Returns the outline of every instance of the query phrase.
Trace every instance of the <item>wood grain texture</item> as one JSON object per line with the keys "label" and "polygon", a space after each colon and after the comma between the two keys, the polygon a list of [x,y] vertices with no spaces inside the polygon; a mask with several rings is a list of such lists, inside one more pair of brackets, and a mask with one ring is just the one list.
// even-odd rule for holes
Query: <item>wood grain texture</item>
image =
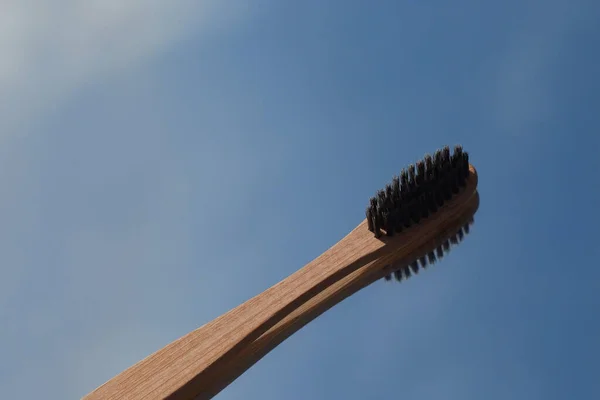
{"label": "wood grain texture", "polygon": [[[369,280],[364,277],[374,277],[384,272],[384,267],[398,260],[413,260],[424,247],[433,242],[467,210],[477,187],[477,173],[471,165],[469,178],[464,189],[436,213],[419,224],[393,237],[374,238],[364,221],[344,238],[320,256],[287,278],[237,307],[159,350],[115,377],[89,394],[83,399],[180,399],[209,398],[226,380],[235,379],[234,369],[245,371],[249,366],[243,365],[240,360],[254,363],[265,354],[264,350],[256,351],[256,346],[274,347],[275,337],[281,338],[287,332],[295,331],[334,304],[331,299],[344,298],[351,294],[349,288],[355,288]],[[338,294],[321,294],[320,301],[327,301],[332,304],[326,308],[317,307],[319,300],[306,303],[328,289]],[[280,333],[268,335],[264,340],[264,334],[287,318],[289,319],[273,331]],[[252,356],[241,356],[244,351],[252,353]],[[254,345],[255,351],[248,350]]]}

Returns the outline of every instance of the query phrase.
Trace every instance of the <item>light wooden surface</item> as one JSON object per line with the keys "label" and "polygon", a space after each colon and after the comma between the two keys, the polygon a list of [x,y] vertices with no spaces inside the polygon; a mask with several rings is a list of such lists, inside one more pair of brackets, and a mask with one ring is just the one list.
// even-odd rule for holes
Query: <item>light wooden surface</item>
{"label": "light wooden surface", "polygon": [[[267,353],[261,347],[273,349],[277,344],[275,338],[283,338],[279,342],[333,305],[332,298],[340,301],[351,293],[350,287],[354,289],[367,282],[365,278],[385,275],[383,268],[396,260],[413,260],[425,246],[435,241],[443,231],[452,226],[468,209],[476,192],[477,176],[475,169],[471,166],[467,186],[439,211],[412,228],[394,237],[374,238],[364,221],[343,239],[320,256],[292,275],[255,297],[168,345],[118,375],[86,396],[86,400],[107,399],[206,399],[221,388],[223,383],[235,379],[235,370],[243,371]],[[325,294],[311,303],[307,302],[328,288],[337,295]],[[332,303],[327,307],[318,307],[320,300]],[[264,334],[274,327],[273,334]]]}

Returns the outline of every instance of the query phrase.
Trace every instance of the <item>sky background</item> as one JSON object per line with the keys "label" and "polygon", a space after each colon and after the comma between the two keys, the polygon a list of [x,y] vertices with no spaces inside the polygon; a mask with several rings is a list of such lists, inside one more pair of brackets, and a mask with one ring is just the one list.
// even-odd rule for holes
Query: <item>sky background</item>
{"label": "sky background", "polygon": [[600,280],[598,236],[600,192],[600,54],[600,4],[596,1],[332,1],[122,0],[56,1],[2,0],[0,10],[0,397],[6,399],[77,399],[147,355],[278,282],[326,250],[362,220],[368,199],[406,165],[444,145],[463,144],[479,172],[481,204],[472,233],[439,265],[402,285],[379,281],[340,304],[286,341],[220,394],[219,399],[600,399]]}

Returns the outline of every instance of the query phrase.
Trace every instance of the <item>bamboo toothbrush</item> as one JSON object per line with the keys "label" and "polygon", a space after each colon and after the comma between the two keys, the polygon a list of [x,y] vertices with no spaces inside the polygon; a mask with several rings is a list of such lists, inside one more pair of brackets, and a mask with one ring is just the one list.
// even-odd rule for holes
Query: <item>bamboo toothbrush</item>
{"label": "bamboo toothbrush", "polygon": [[434,261],[448,249],[455,236],[460,239],[479,206],[476,169],[468,163],[468,154],[456,145],[453,155],[446,147],[405,170],[371,200],[366,213],[368,217],[343,239],[320,256],[287,278],[237,307],[159,350],[115,377],[83,398],[90,400],[99,399],[209,399],[293,333],[325,311],[345,298],[382,277],[389,279],[393,275],[399,280],[406,278],[430,261]]}
{"label": "bamboo toothbrush", "polygon": [[416,273],[422,268],[426,268],[427,264],[436,262],[449,251],[452,244],[458,244],[469,231],[473,220],[473,216],[479,205],[479,196],[477,191],[469,202],[464,214],[457,216],[456,222],[448,227],[436,240],[424,246],[417,252],[422,260],[419,265],[409,264],[407,259],[402,260],[379,271],[373,271],[364,267],[354,272],[309,300],[244,349],[230,364],[226,365],[221,369],[217,379],[204,389],[201,395],[196,397],[197,400],[212,398],[287,338],[326,311],[346,298],[374,282],[383,278],[389,280],[393,272],[399,282]]}

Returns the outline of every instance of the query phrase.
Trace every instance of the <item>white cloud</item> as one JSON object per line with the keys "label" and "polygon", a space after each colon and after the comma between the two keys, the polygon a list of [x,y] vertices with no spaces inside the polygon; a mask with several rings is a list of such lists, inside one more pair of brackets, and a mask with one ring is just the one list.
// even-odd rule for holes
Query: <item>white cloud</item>
{"label": "white cloud", "polygon": [[0,13],[0,119],[0,140],[10,134],[23,133],[23,126],[34,115],[56,107],[78,88],[109,74],[133,67],[193,33],[197,34],[228,26],[247,10],[239,7],[232,7],[216,0],[91,0],[87,1],[65,0],[46,2],[31,0],[8,0],[2,2]]}

